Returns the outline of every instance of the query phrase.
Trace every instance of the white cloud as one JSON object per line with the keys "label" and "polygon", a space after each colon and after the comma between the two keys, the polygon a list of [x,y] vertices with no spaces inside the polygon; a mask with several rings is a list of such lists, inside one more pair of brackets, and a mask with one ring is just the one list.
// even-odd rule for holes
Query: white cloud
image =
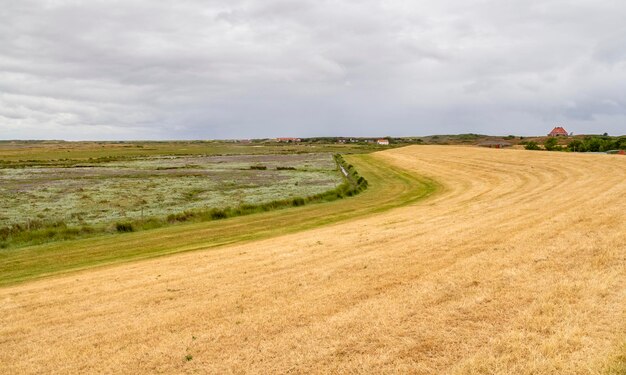
{"label": "white cloud", "polygon": [[626,57],[624,53],[626,4],[612,0],[591,0],[498,1],[494,0],[436,1],[246,1],[65,1],[24,0],[3,4],[0,13],[0,138],[213,138],[291,135],[411,135],[464,132],[500,134],[542,134],[557,121],[575,132],[626,133]]}

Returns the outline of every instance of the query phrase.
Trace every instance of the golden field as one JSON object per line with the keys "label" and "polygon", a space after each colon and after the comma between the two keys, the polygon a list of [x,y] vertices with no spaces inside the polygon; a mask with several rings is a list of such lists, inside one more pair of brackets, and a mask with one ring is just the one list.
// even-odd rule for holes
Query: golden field
{"label": "golden field", "polygon": [[[626,157],[443,146],[415,146],[381,152],[368,156],[394,167],[437,181],[441,186],[435,195],[400,208],[272,238],[71,273],[0,288],[0,373],[270,373],[581,374],[623,373],[626,364]],[[355,155],[346,158],[358,167],[367,156]],[[371,199],[376,186],[352,200]]]}

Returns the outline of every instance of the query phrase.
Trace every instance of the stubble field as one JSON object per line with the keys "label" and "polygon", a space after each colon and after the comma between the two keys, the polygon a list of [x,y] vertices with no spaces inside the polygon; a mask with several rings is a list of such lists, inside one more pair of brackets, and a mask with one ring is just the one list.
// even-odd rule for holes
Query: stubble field
{"label": "stubble field", "polygon": [[[364,201],[371,209],[364,215],[319,227],[259,240],[69,274],[0,289],[0,373],[83,372],[128,373],[453,373],[578,374],[623,373],[626,369],[626,195],[626,158],[621,156],[587,155],[457,147],[417,146],[348,158],[371,183],[371,188],[358,196],[333,205],[349,204],[352,212]],[[377,213],[374,209],[377,199],[384,205],[391,196],[406,195],[407,188],[386,191],[384,173],[373,179],[366,172],[372,163],[415,176],[424,176],[438,183],[437,194],[404,200],[405,206]],[[311,217],[320,212],[306,207]],[[395,176],[389,172],[391,186]]]}

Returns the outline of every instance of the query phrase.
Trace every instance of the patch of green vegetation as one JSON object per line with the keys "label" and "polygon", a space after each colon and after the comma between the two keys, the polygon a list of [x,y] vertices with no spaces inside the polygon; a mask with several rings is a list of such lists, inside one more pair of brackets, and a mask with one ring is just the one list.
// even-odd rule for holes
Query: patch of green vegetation
{"label": "patch of green vegetation", "polygon": [[296,197],[257,204],[243,204],[236,207],[227,207],[223,209],[214,208],[202,210],[191,210],[180,213],[168,215],[167,222],[205,221],[216,220],[274,210],[289,207],[299,207],[309,203],[328,202],[339,199],[356,195],[366,189],[368,185],[367,180],[358,174],[355,168],[351,165],[346,163],[342,156],[338,154],[334,157],[338,166],[342,171],[346,171],[344,183],[331,190],[303,198],[301,197]]}
{"label": "patch of green vegetation", "polygon": [[530,142],[525,142],[525,144],[524,148],[527,150],[540,150],[540,149],[539,145],[536,142],[532,141],[528,141]]}
{"label": "patch of green vegetation", "polygon": [[[604,135],[606,136],[587,136],[569,139],[565,138],[548,137],[543,140],[543,149],[550,151],[588,152],[617,152],[620,150],[626,150],[626,136],[616,137],[612,137]],[[541,149],[536,141],[523,141],[519,143],[524,145],[526,150],[539,150]]]}
{"label": "patch of green vegetation", "polygon": [[621,137],[617,138],[606,136],[588,136],[581,140],[575,139],[569,142],[567,146],[567,151],[580,152],[604,152],[614,150],[626,150],[626,137]]}
{"label": "patch of green vegetation", "polygon": [[[84,225],[84,217],[97,217],[86,212],[72,213],[70,216],[73,221],[82,223],[80,227],[67,225],[64,220],[27,222],[27,225],[15,224],[0,229],[0,247],[5,248],[12,246],[20,246],[85,237],[110,232],[124,233],[157,228],[176,223],[187,222],[198,222],[223,219],[290,207],[298,207],[309,203],[326,202],[355,195],[367,188],[367,182],[364,178],[360,177],[354,168],[346,163],[340,155],[335,155],[334,159],[337,167],[345,171],[344,182],[333,189],[328,190],[303,197],[295,196],[281,199],[267,200],[265,195],[256,186],[252,187],[257,200],[252,202],[245,202],[235,206],[196,208],[170,214],[165,217],[152,216],[144,217],[143,210],[147,202],[143,199],[131,199],[133,205],[142,207],[141,217],[134,218],[128,217],[123,221],[115,223],[112,227],[106,223],[99,225]],[[182,193],[182,202],[196,202],[201,200],[200,195],[208,191],[201,188],[192,188]],[[268,187],[276,191],[270,193],[269,197],[284,194],[285,190],[283,186],[272,185]],[[305,186],[300,184],[300,191],[308,191]],[[115,202],[119,207],[123,207],[119,199]],[[120,192],[125,189],[128,196],[128,189],[120,188]],[[307,162],[311,163],[310,158],[306,158]],[[77,190],[83,192],[83,187]],[[297,180],[295,185],[299,185]]]}
{"label": "patch of green vegetation", "polygon": [[40,243],[73,239],[92,235],[98,232],[97,228],[87,225],[69,227],[61,221],[47,223],[39,220],[35,220],[22,224],[17,224],[7,227],[0,228],[0,249],[4,249],[8,248],[16,243]]}
{"label": "patch of green vegetation", "polygon": [[119,222],[115,224],[116,231],[122,233],[129,232],[133,232],[135,229],[133,223],[129,222]]}
{"label": "patch of green vegetation", "polygon": [[[54,241],[87,235],[86,231],[75,231],[75,227],[90,227],[90,233],[116,232],[115,222],[133,222],[137,231],[167,225],[166,216],[188,211],[198,211],[259,204],[299,197],[308,197],[334,189],[342,180],[332,156],[328,154],[302,154],[298,155],[248,155],[216,157],[163,157],[102,164],[88,168],[45,168],[0,169],[0,194],[5,198],[0,201],[0,246],[20,246]],[[242,170],[243,166],[260,161],[269,167],[264,170]],[[58,223],[63,223],[64,228],[60,229]],[[287,164],[289,169],[279,169]]]}
{"label": "patch of green vegetation", "polygon": [[548,137],[544,142],[544,148],[548,151],[559,151],[563,149],[561,147],[558,143],[558,139],[554,137]]}

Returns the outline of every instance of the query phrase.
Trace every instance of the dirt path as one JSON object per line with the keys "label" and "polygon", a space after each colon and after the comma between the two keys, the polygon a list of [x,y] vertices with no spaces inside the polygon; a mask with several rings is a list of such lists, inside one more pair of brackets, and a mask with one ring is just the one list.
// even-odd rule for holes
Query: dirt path
{"label": "dirt path", "polygon": [[626,159],[622,156],[586,155],[452,147],[421,146],[398,149],[376,154],[376,158],[443,183],[444,191],[422,202],[369,217],[265,240],[208,251],[200,251],[76,274],[0,289],[0,373],[83,372],[128,373],[286,373],[520,373],[601,373],[617,363],[615,358],[626,339]]}

